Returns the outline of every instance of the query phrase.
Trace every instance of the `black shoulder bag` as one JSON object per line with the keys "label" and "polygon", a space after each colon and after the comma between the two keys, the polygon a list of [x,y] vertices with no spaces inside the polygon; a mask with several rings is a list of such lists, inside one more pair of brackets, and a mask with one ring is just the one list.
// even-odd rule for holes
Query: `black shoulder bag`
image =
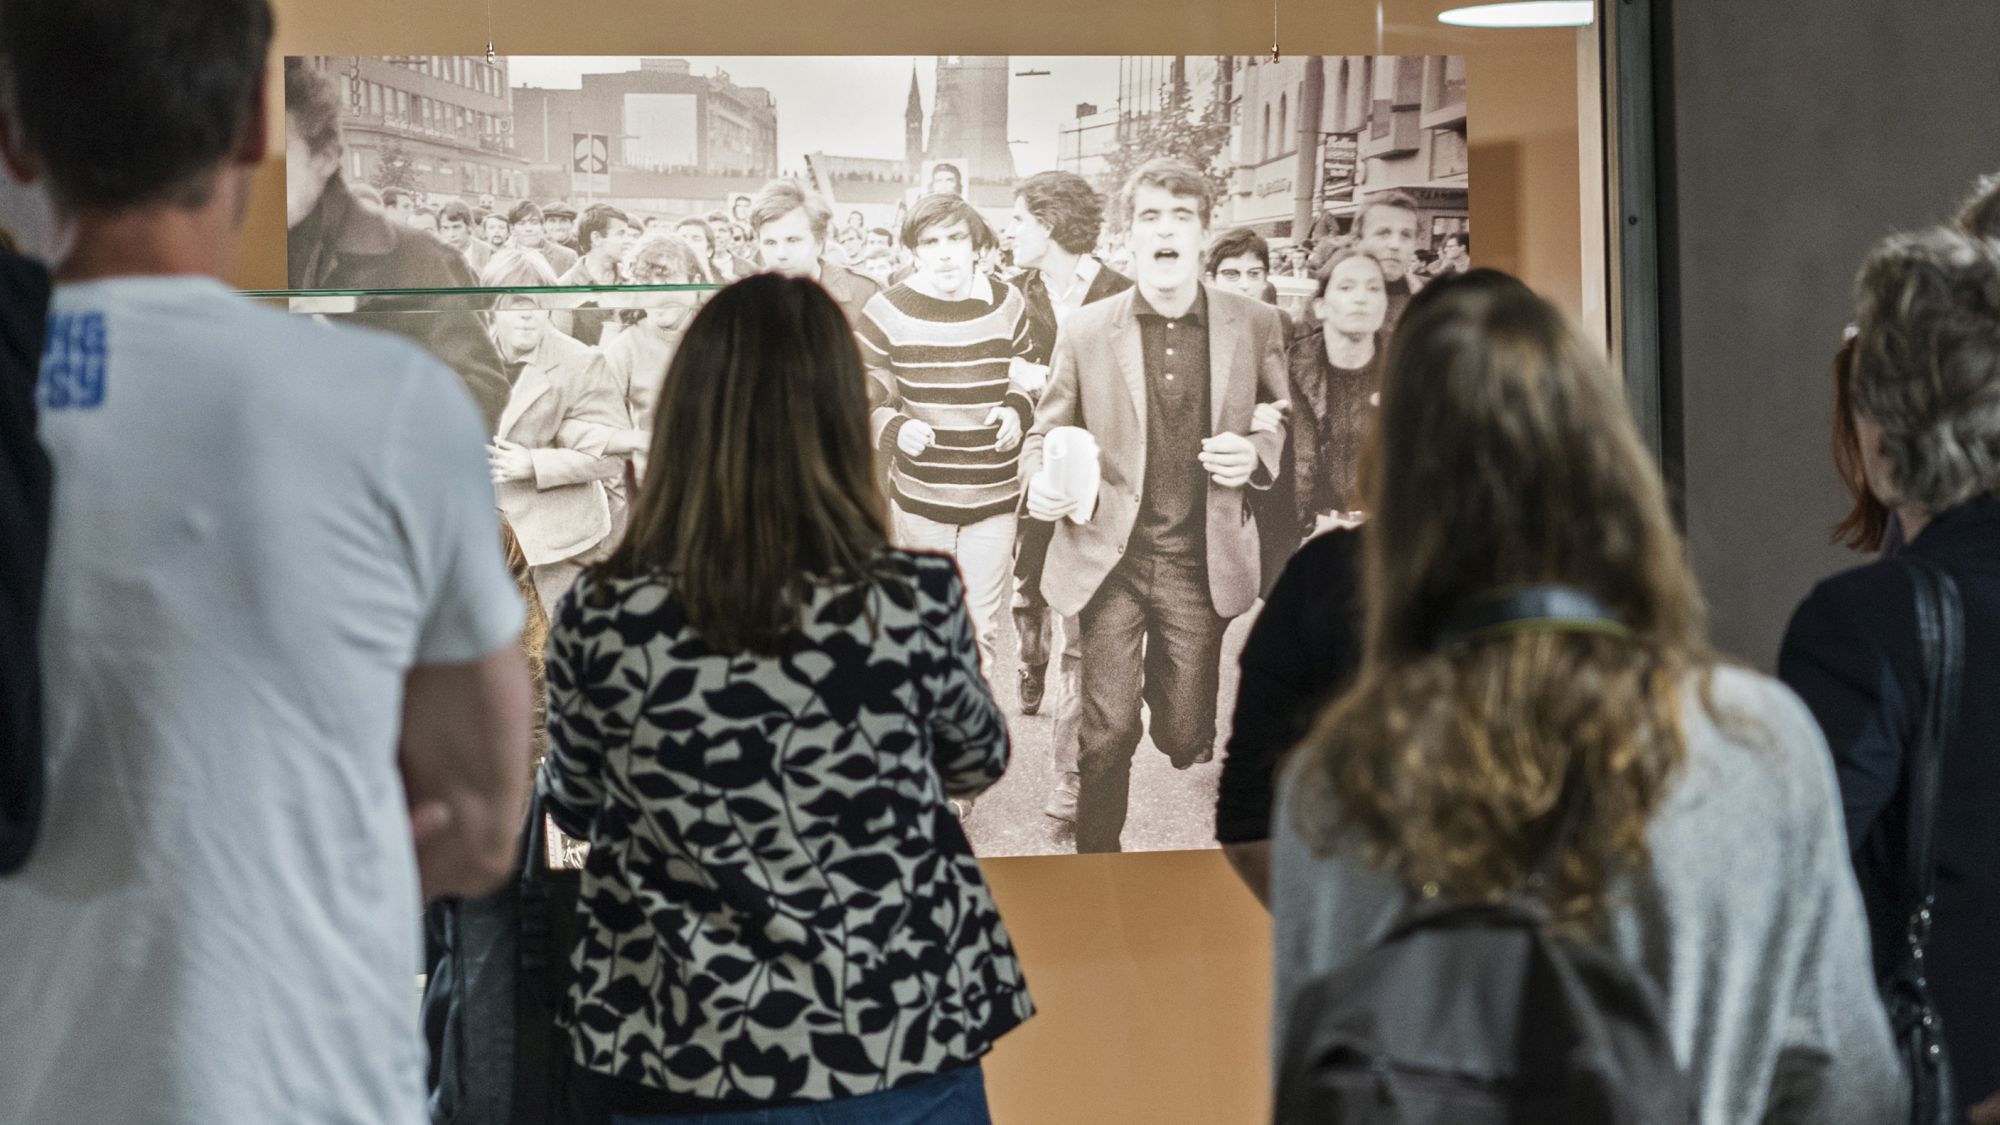
{"label": "black shoulder bag", "polygon": [[541,801],[537,795],[528,815],[520,876],[483,898],[442,901],[427,910],[427,929],[433,950],[431,972],[423,1001],[426,1035],[431,1047],[431,1112],[433,1125],[570,1125],[591,1120],[574,1081],[567,1034],[557,1022],[570,979],[570,954],[578,932],[579,872],[551,869]]}
{"label": "black shoulder bag", "polygon": [[1907,922],[1903,957],[1879,984],[1896,1044],[1912,1086],[1910,1125],[1951,1125],[1954,1105],[1952,1076],[1927,970],[1926,952],[1935,904],[1936,860],[1935,831],[1944,745],[1955,722],[1963,671],[1964,621],[1959,591],[1952,577],[1925,559],[1903,555],[1915,589],[1916,620],[1923,663],[1924,703],[1915,738],[1906,753],[1907,816],[1904,891]]}

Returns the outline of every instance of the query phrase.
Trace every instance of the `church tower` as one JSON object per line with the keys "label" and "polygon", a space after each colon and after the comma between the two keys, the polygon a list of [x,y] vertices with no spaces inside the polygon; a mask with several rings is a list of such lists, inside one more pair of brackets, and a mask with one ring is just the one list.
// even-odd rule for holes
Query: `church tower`
{"label": "church tower", "polygon": [[924,114],[916,69],[913,65],[909,92],[906,105],[906,160],[910,174],[913,178],[919,173],[924,157]]}
{"label": "church tower", "polygon": [[965,160],[969,178],[981,182],[1012,184],[1016,176],[1009,140],[1009,98],[1010,58],[1005,56],[953,56],[938,56],[936,88],[927,155],[930,160]]}

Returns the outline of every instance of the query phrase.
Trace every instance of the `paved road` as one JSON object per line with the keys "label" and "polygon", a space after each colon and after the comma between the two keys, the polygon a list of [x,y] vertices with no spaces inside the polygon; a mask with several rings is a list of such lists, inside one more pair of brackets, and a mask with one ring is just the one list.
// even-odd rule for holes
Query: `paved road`
{"label": "paved road", "polygon": [[[1049,693],[1039,714],[1027,717],[1018,711],[1016,642],[1010,620],[1005,622],[992,676],[996,696],[1007,713],[1014,746],[1008,771],[1001,781],[979,798],[965,824],[976,853],[983,857],[1064,854],[1074,853],[1074,837],[1041,812],[1057,781],[1052,764],[1052,738],[1058,701],[1055,676],[1049,678]],[[1214,802],[1238,676],[1237,657],[1255,612],[1234,621],[1224,642],[1219,731],[1215,761],[1177,772],[1147,738],[1141,741],[1134,758],[1128,817],[1121,841],[1126,852],[1214,848]]]}

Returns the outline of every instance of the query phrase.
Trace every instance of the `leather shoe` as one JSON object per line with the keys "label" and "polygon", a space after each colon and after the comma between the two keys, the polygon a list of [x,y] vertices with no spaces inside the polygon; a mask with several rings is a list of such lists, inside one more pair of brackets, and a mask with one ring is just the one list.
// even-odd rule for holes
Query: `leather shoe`
{"label": "leather shoe", "polygon": [[1214,748],[1212,740],[1191,754],[1178,754],[1171,751],[1165,751],[1174,769],[1184,771],[1194,766],[1212,762],[1214,758]]}
{"label": "leather shoe", "polygon": [[1062,774],[1057,786],[1044,807],[1044,814],[1054,820],[1067,824],[1074,824],[1077,813],[1079,777],[1077,773],[1070,772]]}
{"label": "leather shoe", "polygon": [[1038,713],[1045,697],[1045,687],[1047,662],[1039,664],[1023,664],[1019,669],[1019,702],[1022,715],[1034,715]]}

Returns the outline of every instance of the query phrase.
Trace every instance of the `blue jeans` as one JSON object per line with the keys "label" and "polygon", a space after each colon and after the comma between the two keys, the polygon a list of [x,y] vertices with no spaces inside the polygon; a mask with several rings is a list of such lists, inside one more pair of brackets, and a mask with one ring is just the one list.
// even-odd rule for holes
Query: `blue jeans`
{"label": "blue jeans", "polygon": [[973,1065],[944,1073],[913,1085],[892,1090],[796,1106],[693,1116],[648,1116],[614,1115],[612,1125],[991,1125],[981,1067]]}

